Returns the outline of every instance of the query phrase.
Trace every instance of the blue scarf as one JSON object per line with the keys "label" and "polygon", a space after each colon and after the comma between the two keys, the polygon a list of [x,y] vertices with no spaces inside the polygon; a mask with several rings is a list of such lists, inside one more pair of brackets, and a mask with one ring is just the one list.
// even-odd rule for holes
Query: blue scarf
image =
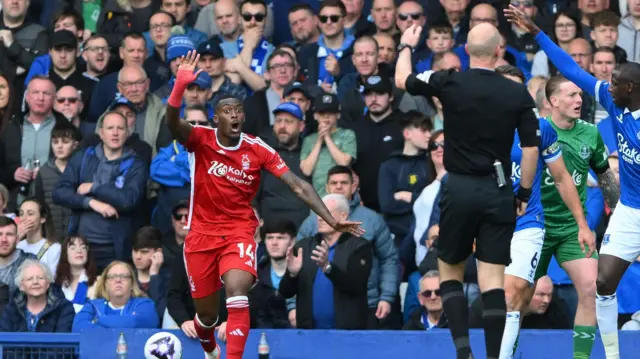
{"label": "blue scarf", "polygon": [[76,304],[83,305],[86,303],[87,299],[87,295],[89,287],[87,283],[83,281],[78,283],[74,297],[72,301],[72,304]]}
{"label": "blue scarf", "polygon": [[333,54],[336,59],[340,60],[344,54],[345,51],[350,48],[355,40],[354,36],[349,34],[345,33],[345,38],[342,45],[339,49],[331,49],[327,47],[324,43],[324,35],[321,35],[317,43],[318,43],[319,49],[318,47],[317,57],[319,60],[318,83],[319,87],[324,81],[331,84],[335,81],[333,77],[325,68],[325,61],[329,54]]}
{"label": "blue scarf", "polygon": [[[265,58],[267,53],[269,49],[269,43],[263,38],[258,46],[254,50],[252,59],[250,67],[252,71],[260,75],[264,74],[264,70],[263,66],[266,60]],[[242,51],[244,44],[243,37],[244,36],[240,35],[237,41],[238,49],[238,54]]]}

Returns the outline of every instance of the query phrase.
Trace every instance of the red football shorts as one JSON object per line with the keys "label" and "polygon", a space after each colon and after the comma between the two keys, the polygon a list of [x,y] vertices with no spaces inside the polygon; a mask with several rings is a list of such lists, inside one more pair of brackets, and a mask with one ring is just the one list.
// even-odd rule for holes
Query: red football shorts
{"label": "red football shorts", "polygon": [[[256,243],[254,237],[238,235],[226,236],[219,236],[205,235],[190,230],[185,240],[191,250],[184,249],[185,265],[192,295],[193,298],[202,298],[215,293],[223,287],[222,276],[231,269],[238,269],[251,273],[257,280],[256,263]],[[197,248],[206,248],[201,250]]]}

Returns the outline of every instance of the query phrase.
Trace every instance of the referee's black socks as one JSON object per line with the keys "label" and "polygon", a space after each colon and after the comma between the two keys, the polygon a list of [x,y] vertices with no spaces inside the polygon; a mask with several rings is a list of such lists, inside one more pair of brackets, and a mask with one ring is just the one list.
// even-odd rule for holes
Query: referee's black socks
{"label": "referee's black socks", "polygon": [[[447,318],[449,328],[455,344],[457,355],[457,359],[468,359],[472,358],[469,337],[469,314],[468,303],[464,294],[462,282],[452,280],[448,280],[440,284],[440,291],[443,304],[443,308]],[[498,351],[500,346],[498,342]]]}
{"label": "referee's black socks", "polygon": [[506,319],[506,310],[505,293],[503,289],[493,289],[486,292],[482,293],[483,309],[483,320],[485,332],[485,342],[487,355],[487,359],[498,359],[500,354],[500,350]]}

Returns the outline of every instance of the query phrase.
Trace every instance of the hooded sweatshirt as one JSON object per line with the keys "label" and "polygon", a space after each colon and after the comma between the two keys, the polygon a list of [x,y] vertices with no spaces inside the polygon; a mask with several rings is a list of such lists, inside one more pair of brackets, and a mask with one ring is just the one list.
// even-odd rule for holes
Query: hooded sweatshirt
{"label": "hooded sweatshirt", "polygon": [[[391,231],[395,236],[399,240],[403,239],[411,226],[413,218],[413,204],[419,196],[422,191],[428,184],[428,164],[425,152],[421,151],[414,155],[404,155],[401,150],[391,154],[389,159],[382,163],[379,171],[378,182],[378,199],[380,204],[380,208]],[[412,193],[412,198],[411,203],[395,199],[394,194],[403,191],[407,191]]]}

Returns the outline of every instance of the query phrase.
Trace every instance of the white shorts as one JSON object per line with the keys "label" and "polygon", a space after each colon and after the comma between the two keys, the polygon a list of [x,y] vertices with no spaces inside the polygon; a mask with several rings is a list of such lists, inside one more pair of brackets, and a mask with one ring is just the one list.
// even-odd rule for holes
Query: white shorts
{"label": "white shorts", "polygon": [[534,278],[536,270],[541,254],[545,233],[544,229],[540,228],[527,228],[514,233],[511,243],[511,248],[510,252],[511,258],[511,263],[505,269],[505,274],[521,278],[528,281],[530,284],[534,284]]}
{"label": "white shorts", "polygon": [[640,254],[640,209],[635,209],[618,203],[610,220],[601,245],[599,255],[611,255],[632,263],[637,259]]}

